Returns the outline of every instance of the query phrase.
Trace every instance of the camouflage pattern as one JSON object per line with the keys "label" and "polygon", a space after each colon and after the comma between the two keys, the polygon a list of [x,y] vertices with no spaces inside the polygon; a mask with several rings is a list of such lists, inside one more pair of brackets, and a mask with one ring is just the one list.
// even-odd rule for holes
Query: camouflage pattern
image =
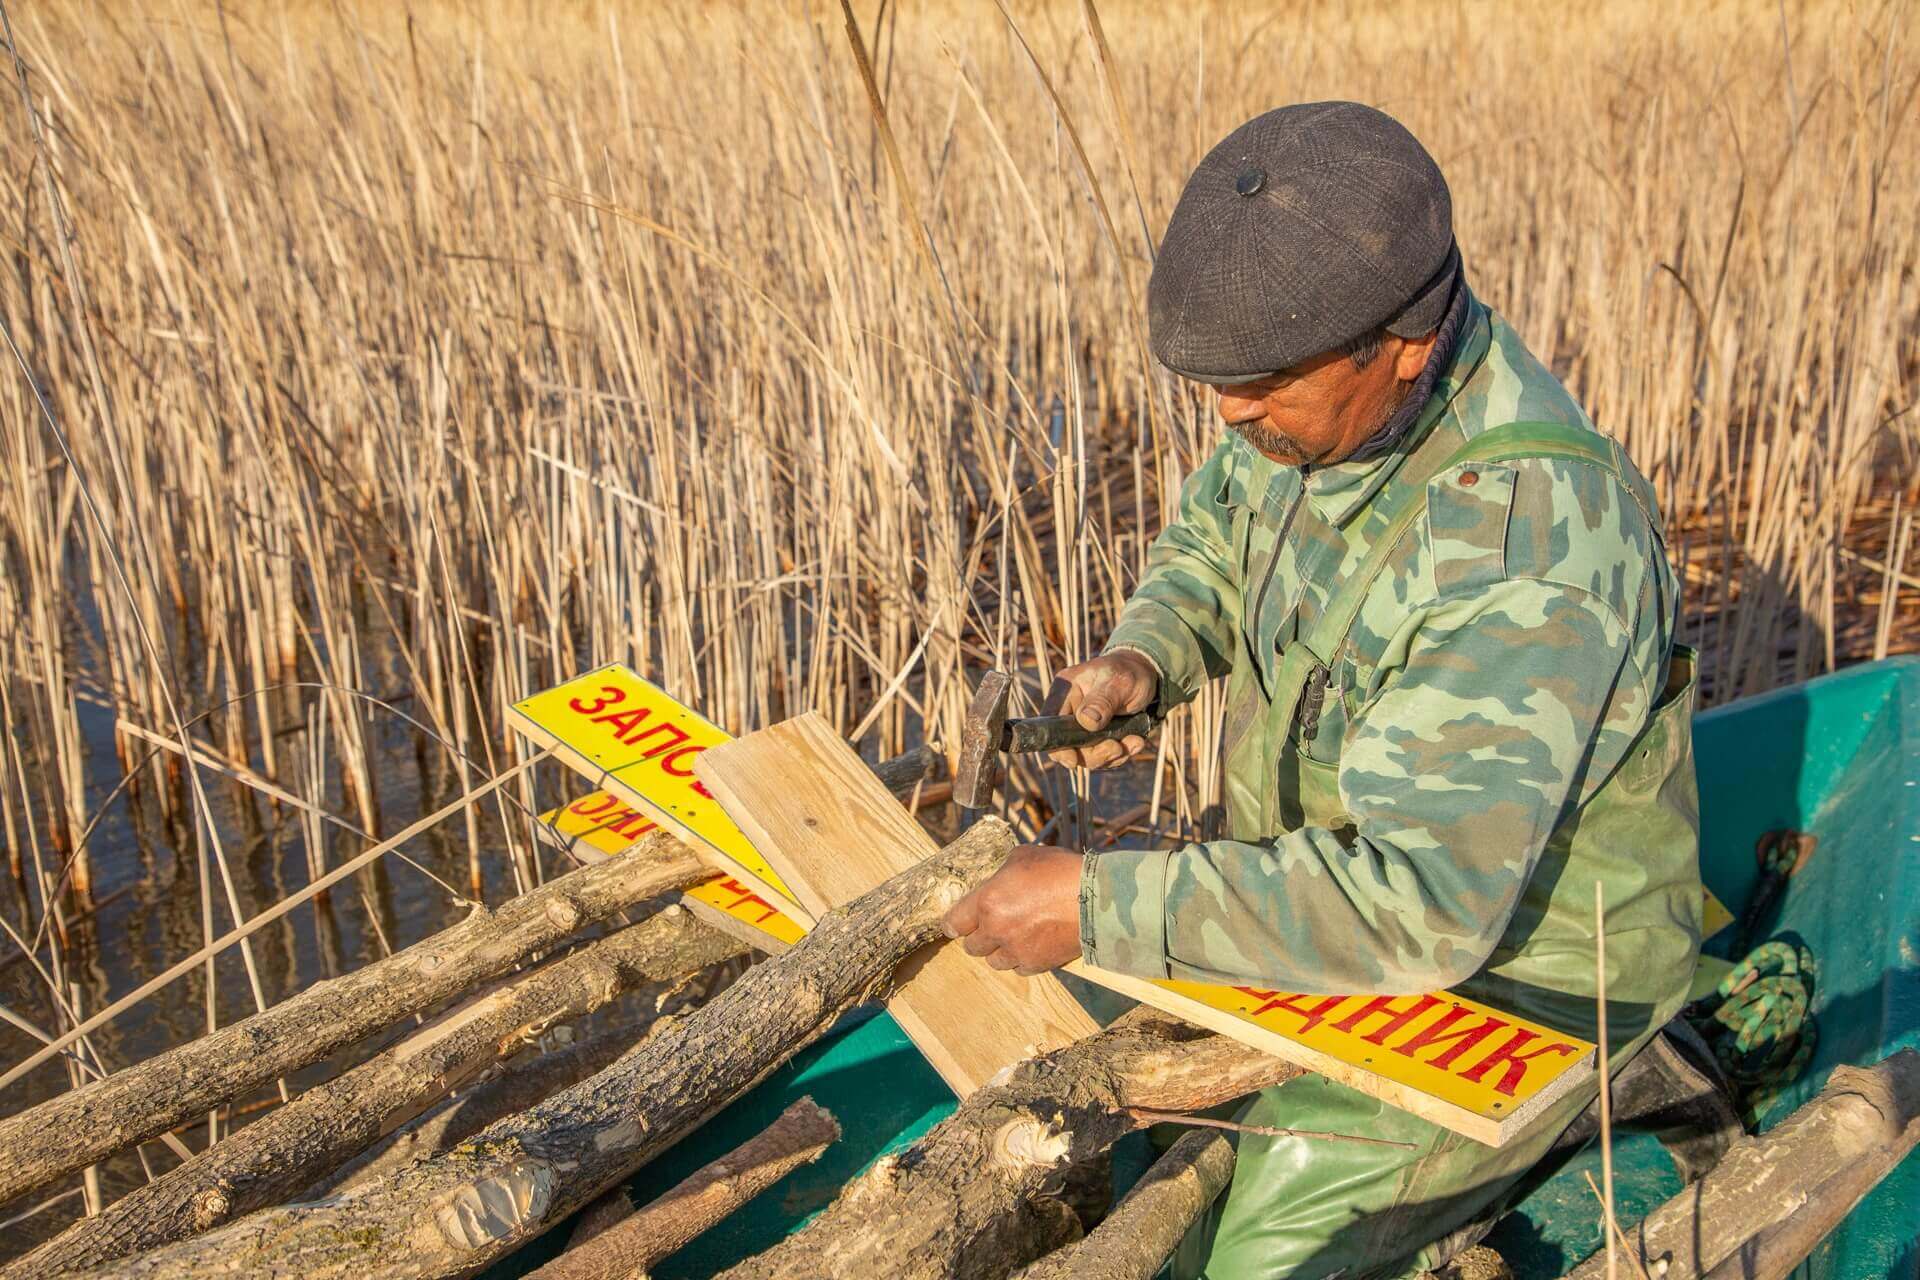
{"label": "camouflage pattern", "polygon": [[[1593,880],[1606,886],[1611,1033],[1622,1044],[1670,1017],[1684,997],[1698,950],[1700,894],[1690,732],[1691,664],[1674,646],[1677,591],[1650,488],[1500,318],[1474,299],[1449,369],[1404,442],[1377,458],[1306,470],[1271,463],[1232,433],[1193,476],[1108,644],[1146,655],[1162,673],[1164,703],[1186,702],[1207,679],[1227,677],[1228,838],[1159,851],[1115,851],[1089,858],[1082,886],[1082,947],[1090,964],[1147,977],[1258,983],[1295,992],[1410,993],[1446,987],[1591,1039],[1594,1025]],[[1559,424],[1601,459],[1542,456],[1451,462],[1478,435],[1513,422]],[[1377,541],[1384,557],[1370,583],[1356,577]],[[1397,540],[1386,536],[1396,517],[1412,521]],[[1324,696],[1310,681],[1324,667]]]}
{"label": "camouflage pattern", "polygon": [[1445,1261],[1444,1239],[1497,1206],[1510,1205],[1526,1173],[1597,1094],[1597,1081],[1589,1081],[1553,1103],[1537,1122],[1501,1148],[1489,1148],[1311,1072],[1236,1105],[1229,1118],[1245,1126],[1365,1135],[1405,1146],[1336,1143],[1255,1133],[1238,1133],[1232,1183],[1203,1214],[1171,1260],[1174,1280],[1325,1280],[1418,1276]]}

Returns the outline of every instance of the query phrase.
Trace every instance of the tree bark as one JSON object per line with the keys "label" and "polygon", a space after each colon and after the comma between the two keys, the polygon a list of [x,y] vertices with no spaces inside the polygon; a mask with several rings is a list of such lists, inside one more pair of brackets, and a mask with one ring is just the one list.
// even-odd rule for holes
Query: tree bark
{"label": "tree bark", "polygon": [[1420,1273],[1418,1280],[1514,1280],[1512,1269],[1504,1257],[1491,1247],[1484,1244],[1477,1244],[1466,1248],[1431,1271]]}
{"label": "tree bark", "polygon": [[[1825,1089],[1772,1130],[1736,1143],[1713,1170],[1624,1232],[1630,1247],[1620,1269],[1629,1275],[1644,1270],[1667,1280],[1697,1280],[1704,1276],[1749,1280],[1786,1275],[1920,1140],[1920,1051],[1906,1048],[1865,1069],[1836,1067]],[[1607,1273],[1604,1247],[1573,1271],[1569,1280],[1598,1280]]]}
{"label": "tree bark", "polygon": [[930,746],[920,744],[897,756],[871,766],[874,773],[889,790],[904,797],[932,773],[940,759]]}
{"label": "tree bark", "polygon": [[494,909],[479,907],[463,921],[388,958],[336,979],[319,983],[257,1014],[0,1121],[0,1204],[137,1143],[148,1140],[276,1078],[284,1077],[405,1017],[445,1001],[509,970],[535,953],[558,944],[586,925],[654,896],[697,882],[710,871],[672,838],[661,834],[624,857],[581,868]]}
{"label": "tree bark", "polygon": [[81,1271],[201,1232],[261,1207],[279,1203],[503,1056],[515,1052],[557,1024],[585,1014],[641,983],[676,977],[737,955],[745,948],[700,924],[685,909],[672,908],[510,978],[451,1009],[368,1061],[297,1097],[71,1228],[0,1272],[8,1280]]}
{"label": "tree bark", "polygon": [[1193,1130],[1176,1141],[1114,1209],[1085,1239],[1040,1259],[1023,1273],[1021,1280],[1153,1280],[1198,1217],[1205,1212],[1231,1179],[1235,1155],[1232,1143],[1218,1130]]}
{"label": "tree bark", "polygon": [[[423,1159],[438,1156],[500,1118],[524,1110],[603,1069],[649,1034],[656,1018],[681,1011],[670,1004],[652,1016],[618,1023],[566,1046],[508,1063],[503,1071],[452,1098],[444,1100],[295,1196],[300,1200],[320,1199],[356,1187]],[[694,993],[702,1001],[718,992]],[[713,972],[724,973],[733,966],[724,964]]]}
{"label": "tree bark", "polygon": [[1132,1011],[1101,1033],[1015,1067],[1005,1082],[975,1091],[954,1114],[903,1153],[881,1160],[847,1187],[810,1227],[725,1273],[729,1280],[799,1280],[824,1274],[906,1278],[1001,1277],[1036,1258],[1036,1233],[1028,1229],[1034,1198],[1053,1187],[1067,1166],[1089,1159],[1141,1124],[1123,1109],[1136,1107],[1187,1112],[1211,1106],[1300,1075],[1298,1067],[1144,1006]]}
{"label": "tree bark", "polygon": [[624,1187],[615,1186],[588,1210],[576,1227],[566,1251],[531,1274],[525,1280],[643,1280],[649,1269],[749,1201],[798,1166],[815,1160],[842,1132],[834,1116],[805,1096],[788,1107],[766,1130],[699,1170],[655,1200],[636,1210],[628,1203]]}
{"label": "tree bark", "polygon": [[225,1227],[121,1262],[114,1273],[131,1276],[299,1275],[315,1280],[331,1277],[404,1278],[471,1274],[566,1217],[689,1132],[823,1032],[841,1012],[870,998],[900,960],[937,937],[943,912],[996,868],[1014,845],[1005,823],[985,818],[940,854],[830,914],[787,953],[756,966],[710,1004],[659,1026],[640,1046],[594,1077],[519,1115],[506,1118],[441,1157],[416,1164],[340,1197],[262,1211]]}

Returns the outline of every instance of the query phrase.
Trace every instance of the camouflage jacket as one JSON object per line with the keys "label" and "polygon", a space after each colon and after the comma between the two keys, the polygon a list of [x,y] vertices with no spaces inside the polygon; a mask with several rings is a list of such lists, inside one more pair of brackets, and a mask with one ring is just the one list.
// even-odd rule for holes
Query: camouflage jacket
{"label": "camouflage jacket", "polygon": [[[1107,646],[1143,653],[1162,672],[1162,704],[1186,702],[1206,680],[1231,673],[1226,719],[1230,839],[1088,857],[1081,888],[1081,946],[1089,963],[1152,978],[1256,982],[1301,992],[1409,992],[1459,985],[1502,956],[1545,945],[1547,905],[1521,905],[1545,849],[1636,746],[1667,689],[1677,595],[1649,486],[1622,461],[1622,476],[1567,459],[1527,457],[1496,466],[1444,468],[1426,480],[1427,513],[1395,546],[1332,664],[1318,714],[1286,727],[1283,762],[1243,745],[1273,727],[1263,719],[1287,647],[1310,630],[1406,496],[1403,463],[1426,443],[1446,449],[1509,421],[1560,422],[1593,431],[1587,416],[1501,319],[1474,299],[1449,368],[1403,443],[1372,459],[1305,470],[1273,464],[1231,433],[1189,481]],[[1608,885],[1610,961],[1615,902],[1638,901],[1641,916],[1624,924],[1653,941],[1621,947],[1621,962],[1662,968],[1642,991],[1666,1012],[1685,988],[1698,938],[1696,850],[1690,846],[1692,766],[1683,707],[1675,747],[1660,749],[1674,788],[1652,780],[1672,820],[1639,829],[1673,850],[1657,867],[1626,847],[1616,851],[1621,886]],[[1519,968],[1533,985],[1583,987],[1577,960]],[[1585,879],[1584,928],[1591,946],[1592,887]]]}

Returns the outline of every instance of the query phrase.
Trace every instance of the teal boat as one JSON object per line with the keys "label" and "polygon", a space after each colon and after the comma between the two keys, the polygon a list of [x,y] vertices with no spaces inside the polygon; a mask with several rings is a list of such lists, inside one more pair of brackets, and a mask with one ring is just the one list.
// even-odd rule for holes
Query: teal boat
{"label": "teal boat", "polygon": [[[1701,714],[1696,723],[1705,880],[1713,892],[1736,909],[1750,900],[1759,878],[1755,848],[1767,832],[1790,828],[1819,839],[1767,922],[1766,934],[1799,939],[1819,960],[1812,1008],[1820,1030],[1816,1055],[1800,1079],[1780,1090],[1758,1116],[1766,1129],[1818,1092],[1835,1065],[1869,1063],[1920,1041],[1920,658],[1902,658],[1863,666]],[[642,1203],[765,1127],[790,1101],[808,1094],[840,1118],[846,1134],[821,1160],[790,1175],[741,1212],[656,1268],[661,1280],[706,1277],[798,1230],[871,1160],[910,1143],[953,1110],[954,1098],[889,1017],[879,1014],[847,1022],[635,1178],[630,1194]],[[1920,1275],[1920,1152],[1894,1171],[1799,1268],[1807,1280],[1869,1280]],[[1556,1277],[1601,1246],[1598,1209],[1582,1174],[1600,1175],[1596,1150],[1575,1156],[1504,1219],[1489,1241],[1522,1277]],[[1679,1191],[1683,1185],[1664,1149],[1648,1134],[1626,1134],[1615,1145],[1616,1213],[1629,1224]],[[1137,1135],[1115,1152],[1115,1183],[1129,1185],[1149,1161],[1145,1141]],[[559,1250],[565,1227],[523,1251],[498,1273],[516,1276]],[[1727,958],[1737,930],[1726,930],[1706,948]]]}

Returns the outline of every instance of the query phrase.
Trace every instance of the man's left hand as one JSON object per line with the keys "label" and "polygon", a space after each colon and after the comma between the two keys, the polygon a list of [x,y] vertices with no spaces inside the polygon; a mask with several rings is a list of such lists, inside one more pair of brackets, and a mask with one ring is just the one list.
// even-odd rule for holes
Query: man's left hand
{"label": "man's left hand", "polygon": [[994,875],[948,910],[943,923],[947,936],[962,940],[965,950],[995,968],[1032,976],[1060,967],[1080,956],[1079,893],[1083,855],[1058,846],[1019,846]]}

